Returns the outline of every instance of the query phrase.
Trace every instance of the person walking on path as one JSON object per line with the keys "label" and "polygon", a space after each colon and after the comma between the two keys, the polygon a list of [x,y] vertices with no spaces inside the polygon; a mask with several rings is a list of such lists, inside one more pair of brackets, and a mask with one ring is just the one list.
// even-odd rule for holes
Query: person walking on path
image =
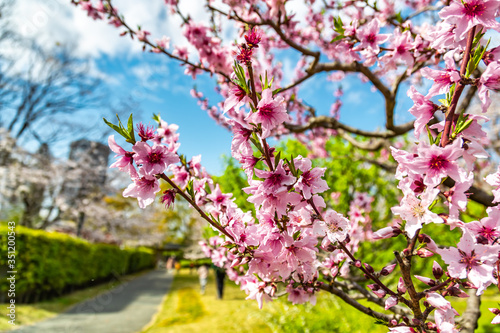
{"label": "person walking on path", "polygon": [[223,268],[215,267],[216,277],[217,289],[217,293],[218,299],[222,299],[223,298],[224,280],[226,274],[224,269]]}
{"label": "person walking on path", "polygon": [[207,265],[203,264],[198,268],[198,272],[199,278],[201,291],[200,291],[203,296],[205,293],[205,289],[207,284],[208,274],[208,270]]}

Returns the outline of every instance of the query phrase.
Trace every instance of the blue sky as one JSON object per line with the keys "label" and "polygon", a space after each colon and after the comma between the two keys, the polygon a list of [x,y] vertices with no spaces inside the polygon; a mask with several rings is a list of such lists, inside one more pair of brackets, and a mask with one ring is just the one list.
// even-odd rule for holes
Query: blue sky
{"label": "blue sky", "polygon": [[[202,162],[210,173],[219,174],[222,170],[221,156],[230,154],[231,133],[219,126],[202,111],[189,93],[194,84],[208,97],[212,105],[221,100],[214,90],[214,80],[207,75],[200,75],[196,81],[183,74],[184,68],[162,55],[142,52],[139,42],[118,36],[121,31],[101,21],[92,21],[85,13],[71,5],[69,0],[24,0],[17,3],[15,23],[21,33],[30,38],[36,38],[48,46],[63,43],[72,44],[80,56],[90,59],[92,66],[91,74],[103,78],[107,93],[113,101],[127,101],[130,95],[137,104],[133,105],[134,120],[152,124],[151,115],[158,112],[166,122],[179,124],[181,148],[179,152],[189,157],[202,153]],[[373,130],[384,127],[384,101],[378,92],[371,92],[371,85],[362,83],[353,75],[342,83],[345,94],[342,99],[341,121],[366,130]],[[141,1],[124,0],[113,2],[125,15],[125,19],[134,25],[141,24],[143,28],[152,32],[153,39],[166,35],[171,37],[173,44],[187,45],[180,32],[178,19],[170,17],[164,2],[160,0]],[[325,80],[327,74],[321,74],[303,84],[300,97],[316,108],[319,114],[329,114],[330,105],[335,101],[333,93],[337,84]],[[105,126],[99,119],[103,117],[102,110],[85,110],[78,115],[84,121],[96,121],[104,130]],[[280,52],[280,58],[284,69],[293,70],[298,59],[292,52]],[[397,107],[396,123],[401,123],[410,120],[412,116],[405,112],[412,104],[407,101]],[[188,6],[184,8],[196,19],[205,20],[202,7],[204,0],[190,0],[191,4],[200,2],[200,6]],[[63,143],[56,153],[62,155],[66,154]],[[404,87],[400,92],[403,97],[406,91]]]}

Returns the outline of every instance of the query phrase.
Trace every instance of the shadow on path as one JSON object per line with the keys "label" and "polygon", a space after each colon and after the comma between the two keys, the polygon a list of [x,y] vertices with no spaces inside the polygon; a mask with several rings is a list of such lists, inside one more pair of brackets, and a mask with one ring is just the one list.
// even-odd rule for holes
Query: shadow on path
{"label": "shadow on path", "polygon": [[164,296],[169,289],[174,276],[163,270],[156,270],[125,283],[93,298],[75,305],[67,311],[53,318],[28,326],[23,327],[11,332],[20,333],[135,333],[139,331],[147,324],[158,310]]}

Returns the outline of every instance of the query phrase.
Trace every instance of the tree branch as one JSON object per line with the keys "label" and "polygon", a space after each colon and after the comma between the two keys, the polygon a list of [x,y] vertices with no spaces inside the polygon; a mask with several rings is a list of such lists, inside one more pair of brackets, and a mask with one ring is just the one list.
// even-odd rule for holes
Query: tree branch
{"label": "tree branch", "polygon": [[320,285],[320,289],[327,291],[337,296],[343,300],[343,301],[352,306],[358,310],[374,318],[388,322],[394,319],[399,320],[401,316],[397,315],[389,315],[385,314],[375,311],[368,307],[366,307],[350,297],[348,294],[337,288],[332,285],[323,284]]}

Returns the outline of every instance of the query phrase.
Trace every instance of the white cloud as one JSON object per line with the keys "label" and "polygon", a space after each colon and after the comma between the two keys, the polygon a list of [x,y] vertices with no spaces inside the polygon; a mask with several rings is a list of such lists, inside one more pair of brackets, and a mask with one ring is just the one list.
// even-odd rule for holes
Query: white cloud
{"label": "white cloud", "polygon": [[[25,0],[16,2],[12,19],[14,28],[25,37],[34,38],[50,47],[58,43],[73,45],[80,56],[98,57],[103,54],[113,57],[125,54],[137,54],[142,52],[141,44],[136,41],[131,41],[129,37],[121,37],[122,28],[116,28],[108,24],[106,20],[93,20],[80,8],[76,7],[68,0]],[[173,45],[187,45],[187,42],[180,32],[181,19],[177,16],[172,16],[164,1],[148,1],[122,0],[112,2],[120,13],[124,15],[126,21],[133,29],[140,25],[144,29],[150,31],[153,39],[160,38],[164,35],[171,37]],[[181,9],[196,20],[201,20],[208,23],[208,15],[204,12],[204,0],[181,1]]]}

